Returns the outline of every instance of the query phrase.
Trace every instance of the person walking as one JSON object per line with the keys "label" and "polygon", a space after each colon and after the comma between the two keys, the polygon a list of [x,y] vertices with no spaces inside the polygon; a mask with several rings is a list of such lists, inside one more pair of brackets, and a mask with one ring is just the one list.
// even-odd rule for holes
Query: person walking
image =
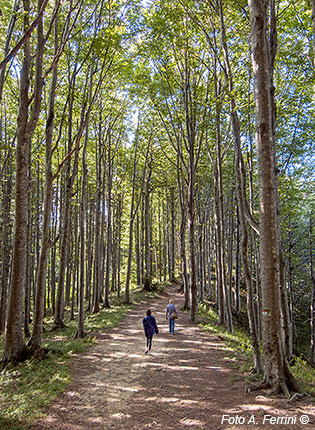
{"label": "person walking", "polygon": [[170,299],[166,309],[166,321],[168,318],[169,322],[169,330],[172,335],[174,335],[175,321],[178,317],[178,312],[176,307],[172,299]]}
{"label": "person walking", "polygon": [[147,316],[143,318],[143,324],[145,335],[147,339],[147,346],[145,352],[145,354],[151,355],[150,351],[152,346],[152,339],[154,334],[158,334],[159,333],[157,325],[155,318],[151,315],[151,311],[149,308],[146,312]]}

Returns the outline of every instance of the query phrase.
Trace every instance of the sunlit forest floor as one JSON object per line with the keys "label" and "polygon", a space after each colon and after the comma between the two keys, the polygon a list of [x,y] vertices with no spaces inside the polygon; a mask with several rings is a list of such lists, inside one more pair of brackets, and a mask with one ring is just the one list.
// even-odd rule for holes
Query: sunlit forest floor
{"label": "sunlit forest floor", "polygon": [[[246,397],[244,378],[236,372],[227,347],[216,335],[209,334],[190,322],[188,314],[181,311],[175,327],[175,335],[171,336],[168,331],[168,323],[165,319],[165,309],[169,299],[173,297],[179,309],[183,303],[183,296],[179,291],[177,286],[172,286],[162,293],[160,297],[142,303],[128,312],[119,327],[110,329],[97,336],[97,343],[87,351],[74,357],[71,362],[72,382],[46,411],[46,416],[27,429],[33,430],[48,429],[60,430],[149,429],[226,429],[269,429],[282,428],[287,430],[314,429],[315,423],[315,407],[308,399],[301,399],[288,403],[286,399],[269,399],[261,392]],[[156,317],[160,333],[153,338],[152,355],[145,355],[145,339],[142,326],[142,320],[148,307],[152,310],[152,314]],[[301,415],[308,415],[309,424],[301,424]],[[278,425],[273,423],[269,415],[278,419]]]}

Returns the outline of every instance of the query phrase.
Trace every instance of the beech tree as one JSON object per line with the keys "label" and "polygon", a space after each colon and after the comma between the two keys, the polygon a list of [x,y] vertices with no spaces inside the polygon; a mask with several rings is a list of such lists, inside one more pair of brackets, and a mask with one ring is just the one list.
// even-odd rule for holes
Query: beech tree
{"label": "beech tree", "polygon": [[[43,29],[43,14],[45,2],[40,0],[37,9],[39,16],[37,28],[35,79],[32,110],[29,115],[29,99],[31,64],[31,43],[28,37],[23,43],[23,63],[21,71],[21,78],[19,102],[19,113],[17,123],[16,173],[15,196],[15,232],[12,271],[12,275],[5,340],[5,348],[2,362],[17,361],[23,360],[28,354],[22,332],[22,301],[26,278],[27,240],[28,208],[29,168],[29,157],[31,145],[31,141],[40,113],[43,82],[43,55],[45,43]],[[24,17],[23,28],[25,33],[30,27],[30,3],[26,0],[23,3]]]}
{"label": "beech tree", "polygon": [[280,259],[277,203],[276,170],[275,166],[272,109],[273,102],[271,89],[270,62],[267,38],[267,9],[266,4],[263,0],[255,1],[249,1],[251,29],[252,57],[255,85],[255,98],[257,129],[256,127],[256,140],[258,163],[259,196],[260,204],[260,244],[262,287],[262,337],[264,353],[264,381],[261,386],[270,388],[273,395],[282,392],[289,397],[291,392],[297,392],[301,389],[289,369],[282,339],[283,334],[279,327],[281,327],[280,274]]}

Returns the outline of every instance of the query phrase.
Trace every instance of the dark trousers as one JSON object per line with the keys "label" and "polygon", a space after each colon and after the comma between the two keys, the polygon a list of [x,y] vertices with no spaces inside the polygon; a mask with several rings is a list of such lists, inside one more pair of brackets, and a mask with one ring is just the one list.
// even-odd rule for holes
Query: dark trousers
{"label": "dark trousers", "polygon": [[153,336],[149,336],[151,337],[147,337],[147,346],[148,350],[151,350],[152,342],[152,340]]}

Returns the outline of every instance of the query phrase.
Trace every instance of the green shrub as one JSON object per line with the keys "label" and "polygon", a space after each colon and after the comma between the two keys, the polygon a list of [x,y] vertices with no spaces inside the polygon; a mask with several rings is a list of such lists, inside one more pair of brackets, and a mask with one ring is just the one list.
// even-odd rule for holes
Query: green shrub
{"label": "green shrub", "polygon": [[[235,327],[232,333],[228,333],[225,326],[219,326],[215,324],[218,319],[218,315],[209,305],[203,304],[199,304],[199,315],[206,318],[209,322],[201,322],[200,325],[207,331],[220,337],[226,344],[227,357],[232,360],[234,369],[242,373],[247,373],[245,380],[252,383],[254,379],[257,380],[257,375],[252,375],[247,372],[253,367],[252,350],[251,340],[249,333],[243,328],[239,326]],[[315,396],[315,369],[308,365],[305,361],[298,357],[294,357],[294,363],[291,368],[292,372],[302,384],[307,392],[313,396]]]}

